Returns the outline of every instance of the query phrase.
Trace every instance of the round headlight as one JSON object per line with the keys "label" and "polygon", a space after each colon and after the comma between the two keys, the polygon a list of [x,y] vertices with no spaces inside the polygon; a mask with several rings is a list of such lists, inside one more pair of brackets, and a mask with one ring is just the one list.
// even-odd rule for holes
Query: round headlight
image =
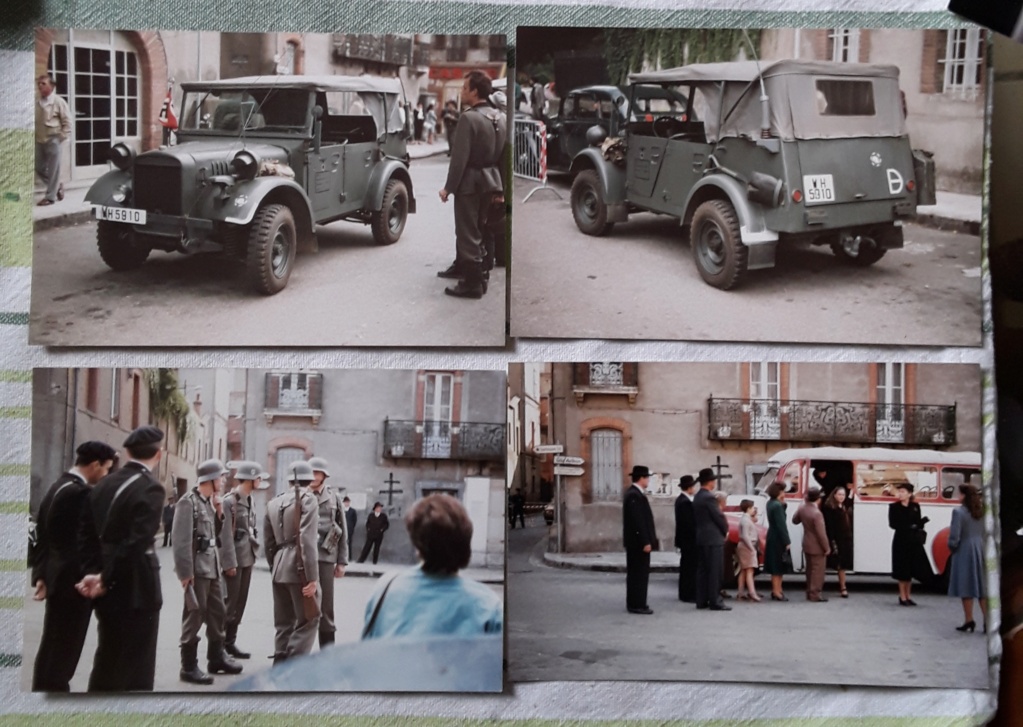
{"label": "round headlight", "polygon": [[241,179],[253,179],[257,174],[260,163],[258,157],[250,151],[246,150],[241,150],[235,154],[231,161],[231,166],[234,174]]}
{"label": "round headlight", "polygon": [[135,156],[134,150],[123,142],[118,142],[111,147],[108,154],[108,159],[118,170],[127,171],[131,166]]}

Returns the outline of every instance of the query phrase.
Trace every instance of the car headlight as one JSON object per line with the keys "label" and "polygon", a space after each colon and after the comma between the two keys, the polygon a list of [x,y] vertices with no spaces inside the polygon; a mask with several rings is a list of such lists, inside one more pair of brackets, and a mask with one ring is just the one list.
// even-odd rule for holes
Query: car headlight
{"label": "car headlight", "polygon": [[118,169],[122,171],[127,171],[131,166],[135,157],[135,151],[126,144],[122,142],[118,142],[111,147],[108,153],[108,160]]}
{"label": "car headlight", "polygon": [[255,154],[248,150],[243,149],[236,153],[231,162],[232,172],[240,179],[248,180],[256,177],[260,164],[260,160]]}
{"label": "car headlight", "polygon": [[127,196],[127,187],[124,185],[120,185],[115,189],[111,195],[112,200],[118,203],[123,203]]}

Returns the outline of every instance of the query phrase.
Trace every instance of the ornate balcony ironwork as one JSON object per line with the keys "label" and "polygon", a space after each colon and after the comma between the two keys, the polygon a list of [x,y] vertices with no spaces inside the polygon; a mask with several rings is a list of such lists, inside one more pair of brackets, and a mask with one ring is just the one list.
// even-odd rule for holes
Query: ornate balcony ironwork
{"label": "ornate balcony ironwork", "polygon": [[729,399],[711,397],[708,401],[709,439],[723,441],[781,441],[855,444],[906,445],[932,447],[945,447],[956,444],[956,405],[891,405],[874,403],[797,400],[773,400]]}
{"label": "ornate balcony ironwork", "polygon": [[438,459],[503,462],[507,454],[506,427],[504,423],[409,421],[387,419],[384,423],[383,457],[394,459]]}
{"label": "ornate balcony ironwork", "polygon": [[638,393],[638,364],[627,362],[592,362],[573,364],[573,392],[578,403],[582,403],[586,394],[622,394],[628,396],[630,404],[634,404]]}

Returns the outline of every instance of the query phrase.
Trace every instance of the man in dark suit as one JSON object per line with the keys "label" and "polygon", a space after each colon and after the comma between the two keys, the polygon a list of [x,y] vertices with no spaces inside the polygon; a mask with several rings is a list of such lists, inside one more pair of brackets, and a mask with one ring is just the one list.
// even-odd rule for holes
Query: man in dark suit
{"label": "man in dark suit", "polygon": [[155,537],[160,528],[166,491],[152,473],[162,457],[163,432],[156,427],[143,426],[130,433],[124,444],[130,459],[121,469],[102,479],[91,491],[84,509],[79,534],[79,544],[85,576],[76,587],[82,595],[94,599],[98,628],[98,645],[89,682],[89,691],[153,691],[159,612],[162,605],[159,564],[154,548]]}
{"label": "man in dark suit", "polygon": [[696,599],[696,608],[723,611],[732,610],[723,601],[721,594],[723,575],[724,544],[728,531],[728,524],[713,492],[717,479],[711,467],[700,470],[697,480],[701,488],[696,494],[693,503],[697,550]]}
{"label": "man in dark suit", "polygon": [[175,499],[172,494],[168,499],[163,511],[163,526],[164,532],[163,547],[168,547],[171,543],[171,535],[175,506]]}
{"label": "man in dark suit", "polygon": [[342,501],[342,507],[345,517],[348,530],[348,549],[349,561],[353,560],[354,535],[358,517],[357,512],[351,505],[350,497],[345,496]]}
{"label": "man in dark suit", "polygon": [[646,466],[634,466],[630,475],[632,483],[625,495],[623,505],[623,537],[626,554],[627,592],[627,612],[648,615],[653,613],[647,602],[647,597],[651,552],[656,547],[657,539],[652,511],[646,496],[650,473]]}
{"label": "man in dark suit", "polygon": [[366,540],[358,561],[360,563],[364,562],[372,549],[372,563],[377,563],[384,533],[389,527],[389,521],[387,516],[383,511],[383,503],[375,502],[372,511],[367,517],[366,524]]}
{"label": "man in dark suit", "polygon": [[46,600],[42,637],[34,665],[32,689],[36,691],[68,692],[82,652],[92,610],[92,602],[77,592],[75,586],[81,575],[81,564],[76,537],[81,516],[91,487],[108,474],[117,457],[116,451],[104,442],[88,441],[77,447],[75,465],[52,485],[43,499],[37,514],[37,545],[31,556],[32,580],[35,587],[34,600]]}
{"label": "man in dark suit", "polygon": [[696,603],[696,584],[697,554],[696,533],[693,509],[693,499],[696,493],[697,481],[690,475],[683,475],[679,484],[682,492],[675,501],[675,546],[680,552],[679,588],[679,601]]}

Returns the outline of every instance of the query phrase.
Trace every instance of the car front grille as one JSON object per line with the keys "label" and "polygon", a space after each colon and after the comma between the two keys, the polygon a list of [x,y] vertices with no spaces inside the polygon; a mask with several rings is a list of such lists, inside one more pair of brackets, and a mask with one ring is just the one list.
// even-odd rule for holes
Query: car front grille
{"label": "car front grille", "polygon": [[155,213],[178,215],[182,213],[182,172],[180,163],[175,159],[161,158],[158,162],[151,160],[137,159],[134,169],[134,206]]}

